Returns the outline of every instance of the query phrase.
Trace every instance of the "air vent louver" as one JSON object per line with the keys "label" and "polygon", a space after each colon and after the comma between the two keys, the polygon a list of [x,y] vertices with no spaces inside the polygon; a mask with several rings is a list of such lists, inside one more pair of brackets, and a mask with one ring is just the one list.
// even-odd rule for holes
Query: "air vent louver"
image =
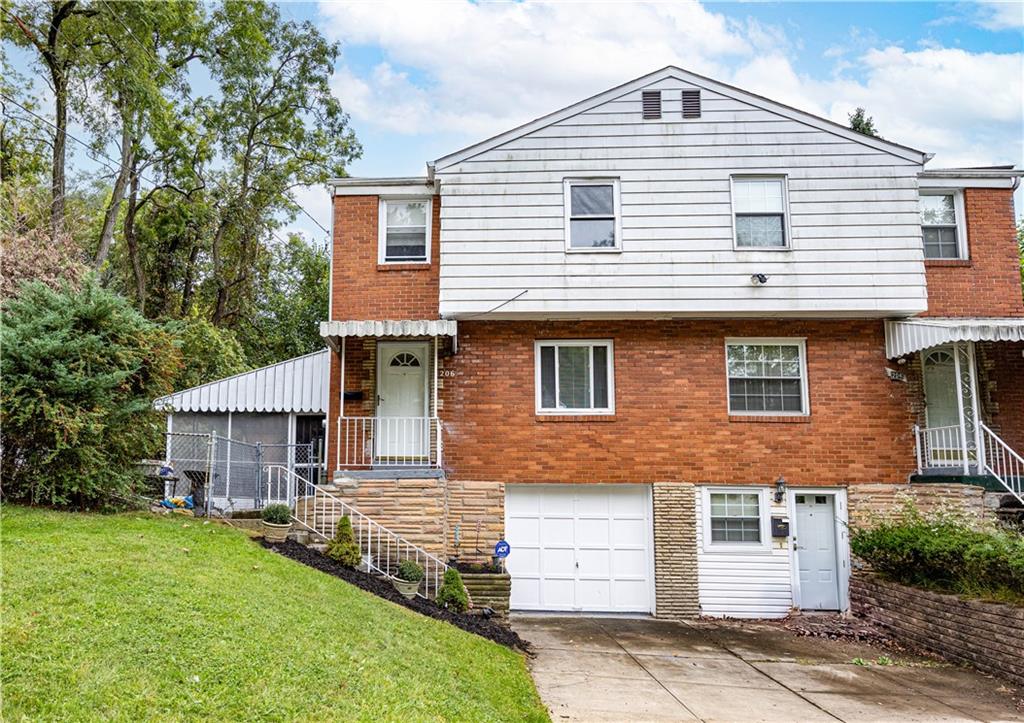
{"label": "air vent louver", "polygon": [[701,118],[701,103],[700,90],[682,90],[682,112],[683,118]]}
{"label": "air vent louver", "polygon": [[644,119],[660,119],[662,116],[661,103],[661,91],[642,91],[642,115]]}

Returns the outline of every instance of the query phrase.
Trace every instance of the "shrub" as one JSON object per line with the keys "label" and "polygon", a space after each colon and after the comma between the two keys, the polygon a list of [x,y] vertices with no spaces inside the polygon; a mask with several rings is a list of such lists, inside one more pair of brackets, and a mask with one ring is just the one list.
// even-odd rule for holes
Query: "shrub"
{"label": "shrub", "polygon": [[280,503],[267,505],[263,510],[261,516],[262,520],[270,524],[282,525],[291,523],[291,511],[288,505]]}
{"label": "shrub", "polygon": [[338,524],[335,535],[329,542],[327,546],[326,554],[333,559],[348,567],[354,568],[358,566],[361,560],[361,551],[356,541],[350,519],[347,515],[342,517]]}
{"label": "shrub", "polygon": [[983,527],[972,526],[967,521],[946,515],[925,516],[913,509],[908,509],[900,516],[869,528],[853,529],[851,536],[851,551],[883,575],[900,583],[949,592],[1009,601],[1024,602],[1024,536],[1012,530],[993,526]]}
{"label": "shrub", "polygon": [[455,568],[449,567],[445,572],[442,585],[437,594],[436,599],[437,604],[460,613],[465,612],[469,604],[469,598],[460,574]]}
{"label": "shrub", "polygon": [[0,446],[3,450],[3,493],[6,498],[36,504],[94,507],[131,492],[140,479],[135,467],[136,461],[162,448],[165,417],[152,408],[152,400],[171,391],[170,382],[181,362],[169,334],[140,315],[125,299],[106,290],[90,277],[78,291],[67,286],[54,290],[39,282],[23,284],[15,298],[6,300],[2,308],[0,375],[3,381],[0,391]]}
{"label": "shrub", "polygon": [[423,567],[412,560],[403,560],[398,565],[396,573],[396,577],[402,580],[410,582],[420,582],[424,577],[425,573]]}

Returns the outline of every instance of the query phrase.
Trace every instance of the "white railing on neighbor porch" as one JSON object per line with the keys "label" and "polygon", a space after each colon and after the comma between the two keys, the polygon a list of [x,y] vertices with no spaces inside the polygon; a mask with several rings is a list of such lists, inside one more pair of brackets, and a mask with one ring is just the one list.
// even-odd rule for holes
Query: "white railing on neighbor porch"
{"label": "white railing on neighbor porch", "polygon": [[339,469],[379,467],[440,467],[442,455],[441,421],[435,417],[340,417],[337,421],[337,431],[336,462]]}
{"label": "white railing on neighbor porch", "polygon": [[918,474],[927,469],[956,469],[970,475],[972,468],[978,474],[987,474],[996,478],[1004,488],[1024,504],[1024,458],[1007,444],[984,423],[979,423],[976,438],[968,440],[961,425],[927,428],[914,426]]}
{"label": "white railing on neighbor porch", "polygon": [[304,528],[328,540],[334,537],[338,524],[342,517],[349,517],[362,557],[362,569],[391,577],[403,560],[413,560],[424,569],[425,575],[417,594],[433,600],[442,582],[447,565],[439,558],[374,521],[344,501],[284,467],[268,467],[266,473],[267,499],[288,504],[292,507],[292,519]]}
{"label": "white railing on neighbor porch", "polygon": [[997,478],[1020,502],[1024,504],[1024,458],[1010,447],[985,424],[981,422],[980,427],[982,443],[981,454],[985,469],[993,476]]}

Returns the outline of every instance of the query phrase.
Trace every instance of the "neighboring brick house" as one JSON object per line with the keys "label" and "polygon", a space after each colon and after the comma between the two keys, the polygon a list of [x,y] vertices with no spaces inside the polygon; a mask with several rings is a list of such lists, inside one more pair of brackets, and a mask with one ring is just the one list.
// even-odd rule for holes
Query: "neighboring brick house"
{"label": "neighboring brick house", "polygon": [[320,326],[332,356],[327,418],[327,462],[337,494],[378,522],[441,555],[483,559],[502,537],[511,544],[512,609],[652,613],[673,618],[695,615],[782,616],[792,609],[846,609],[849,562],[846,522],[858,489],[894,488],[940,476],[954,484],[1000,472],[1010,486],[1021,482],[1005,446],[1024,449],[1024,319],[1011,198],[1021,173],[1011,168],[925,170],[926,153],[873,137],[671,66],[433,162],[424,178],[340,179],[332,182],[334,234],[330,318]]}

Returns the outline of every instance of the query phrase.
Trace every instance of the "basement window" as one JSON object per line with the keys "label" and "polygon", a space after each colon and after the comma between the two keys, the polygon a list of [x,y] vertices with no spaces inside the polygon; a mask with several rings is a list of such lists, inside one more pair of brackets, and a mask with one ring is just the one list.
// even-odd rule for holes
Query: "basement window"
{"label": "basement window", "polygon": [[418,198],[416,199],[381,199],[379,209],[379,246],[378,263],[423,263],[429,261],[430,247],[431,198]]}
{"label": "basement window", "polygon": [[771,538],[769,528],[769,502],[766,488],[737,486],[733,487],[703,487],[701,510],[703,537],[703,546],[707,551],[745,553],[770,551]]}
{"label": "basement window", "polygon": [[535,343],[536,369],[536,410],[538,414],[614,414],[613,344],[612,340],[565,340],[561,341],[539,341]]}

